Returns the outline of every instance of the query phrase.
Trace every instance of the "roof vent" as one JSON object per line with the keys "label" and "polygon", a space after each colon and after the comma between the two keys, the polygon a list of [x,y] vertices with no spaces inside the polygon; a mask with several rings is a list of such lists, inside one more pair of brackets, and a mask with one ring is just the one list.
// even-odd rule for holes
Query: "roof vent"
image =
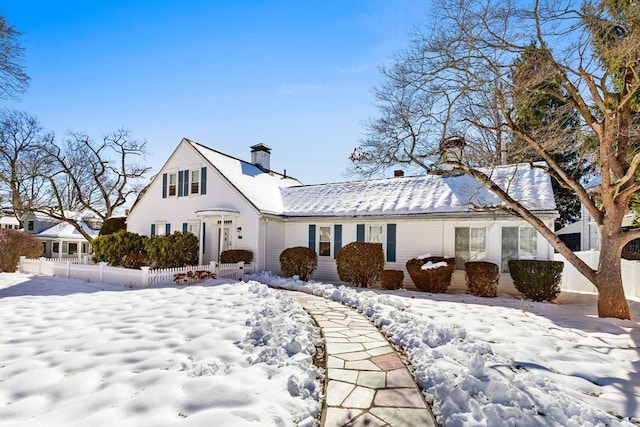
{"label": "roof vent", "polygon": [[251,163],[259,167],[264,170],[270,170],[270,156],[271,148],[265,145],[260,143],[250,147],[251,149]]}

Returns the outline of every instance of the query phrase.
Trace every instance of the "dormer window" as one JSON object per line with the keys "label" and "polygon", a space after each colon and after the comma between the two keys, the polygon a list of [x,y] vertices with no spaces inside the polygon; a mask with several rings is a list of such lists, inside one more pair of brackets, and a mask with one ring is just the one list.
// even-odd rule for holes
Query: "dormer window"
{"label": "dormer window", "polygon": [[34,231],[34,222],[35,221],[32,220],[28,221],[27,226],[27,230],[30,231]]}

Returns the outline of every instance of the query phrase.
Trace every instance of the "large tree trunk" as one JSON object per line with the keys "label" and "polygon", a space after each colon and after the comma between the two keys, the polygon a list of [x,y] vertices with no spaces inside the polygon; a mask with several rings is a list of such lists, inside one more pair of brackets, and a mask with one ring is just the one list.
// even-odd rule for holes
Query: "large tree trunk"
{"label": "large tree trunk", "polygon": [[[596,272],[594,284],[598,290],[598,313],[599,317],[611,317],[623,319],[630,319],[630,313],[623,287],[621,265],[621,250],[622,246],[614,236],[608,236],[603,233],[601,237],[600,252],[600,258],[598,268]],[[622,233],[618,230],[616,234]]]}

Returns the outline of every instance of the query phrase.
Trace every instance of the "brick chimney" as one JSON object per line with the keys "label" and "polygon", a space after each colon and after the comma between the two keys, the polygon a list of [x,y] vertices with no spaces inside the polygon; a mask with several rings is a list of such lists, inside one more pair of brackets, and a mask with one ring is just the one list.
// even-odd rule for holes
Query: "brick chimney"
{"label": "brick chimney", "polygon": [[251,149],[251,163],[259,167],[264,170],[270,170],[270,156],[271,148],[261,143],[250,147]]}
{"label": "brick chimney", "polygon": [[464,157],[464,148],[466,144],[463,137],[456,136],[452,136],[441,141],[440,148],[442,157],[441,160],[441,170],[451,170],[455,168],[455,163],[462,162]]}

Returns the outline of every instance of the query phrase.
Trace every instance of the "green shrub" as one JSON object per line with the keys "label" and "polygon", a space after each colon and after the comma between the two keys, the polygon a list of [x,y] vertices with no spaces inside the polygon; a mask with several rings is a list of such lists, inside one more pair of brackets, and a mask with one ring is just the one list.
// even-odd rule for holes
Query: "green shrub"
{"label": "green shrub", "polygon": [[291,247],[286,249],[281,253],[279,258],[280,262],[280,267],[283,275],[288,277],[299,276],[300,280],[307,281],[311,278],[317,267],[317,254],[311,249],[307,247]]}
{"label": "green shrub", "polygon": [[[406,268],[410,277],[418,289],[424,292],[439,293],[447,292],[446,291],[451,282],[452,275],[455,268],[455,258],[448,258],[433,256],[422,258],[414,258],[407,261]],[[447,266],[423,269],[422,266],[430,262],[436,264],[441,262],[445,262]]]}
{"label": "green shrub", "polygon": [[145,250],[149,258],[152,268],[175,268],[190,265],[197,265],[199,260],[199,245],[197,237],[193,234],[188,232],[179,232],[177,231],[170,235],[153,236],[145,241]]}
{"label": "green shrub", "polygon": [[466,282],[470,293],[473,295],[485,297],[497,297],[497,288],[500,274],[498,265],[490,262],[480,261],[471,261],[465,263]]}
{"label": "green shrub", "polygon": [[564,263],[559,261],[525,260],[510,260],[509,265],[510,273],[516,289],[526,297],[534,301],[552,301],[557,297],[560,292],[560,282]]}
{"label": "green shrub", "polygon": [[129,232],[121,230],[114,233],[96,237],[91,241],[94,254],[93,258],[95,262],[107,262],[109,265],[116,266],[122,265],[123,259],[130,254],[141,254],[145,252],[145,243],[147,238],[136,233]]}
{"label": "green shrub", "polygon": [[220,263],[237,263],[242,261],[246,263],[251,263],[253,260],[253,253],[251,250],[239,249],[232,250],[227,250],[223,251],[220,255]]}
{"label": "green shrub", "polygon": [[25,256],[28,258],[37,258],[41,256],[43,252],[43,247],[42,242],[30,234],[12,229],[0,229],[0,263],[0,272],[15,272],[18,267],[20,256]]}
{"label": "green shrub", "polygon": [[393,290],[400,289],[404,278],[404,274],[402,270],[382,270],[380,276],[380,280],[383,288],[389,290]]}
{"label": "green shrub", "polygon": [[346,245],[340,249],[336,257],[337,272],[341,281],[352,283],[361,287],[369,287],[376,283],[384,266],[385,260],[382,245],[377,243],[353,242]]}
{"label": "green shrub", "polygon": [[99,232],[99,236],[108,235],[122,230],[126,230],[126,217],[113,217],[105,220],[101,227]]}

